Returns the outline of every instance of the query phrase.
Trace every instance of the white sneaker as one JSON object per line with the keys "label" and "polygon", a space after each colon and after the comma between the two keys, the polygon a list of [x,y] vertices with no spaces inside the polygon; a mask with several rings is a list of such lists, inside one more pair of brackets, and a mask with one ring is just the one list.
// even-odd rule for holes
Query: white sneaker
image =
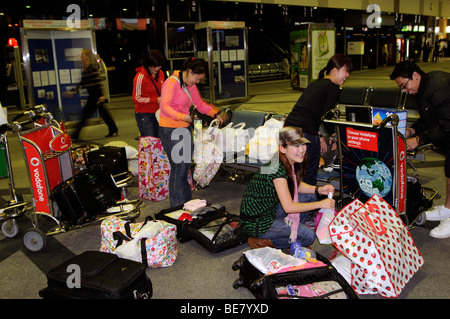
{"label": "white sneaker", "polygon": [[440,222],[439,226],[431,230],[429,235],[432,237],[437,238],[442,238],[440,239],[446,238],[450,238],[450,218],[446,218]]}
{"label": "white sneaker", "polygon": [[445,208],[443,205],[438,205],[440,206],[436,206],[429,210],[428,210],[425,212],[427,221],[440,221],[450,217],[450,209]]}

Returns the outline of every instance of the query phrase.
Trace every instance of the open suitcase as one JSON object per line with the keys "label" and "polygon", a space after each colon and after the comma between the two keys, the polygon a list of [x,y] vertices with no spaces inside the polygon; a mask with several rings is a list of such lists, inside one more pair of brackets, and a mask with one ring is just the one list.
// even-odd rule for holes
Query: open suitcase
{"label": "open suitcase", "polygon": [[[316,259],[327,266],[312,268],[308,268],[286,272],[266,275],[256,268],[247,258],[244,253],[232,266],[233,270],[239,270],[239,277],[233,284],[233,288],[246,287],[257,299],[316,299],[335,298],[358,299],[358,296],[344,278],[332,267],[330,262],[318,253],[316,253]],[[302,286],[309,285],[313,285],[318,283],[322,283],[329,286],[333,282],[333,291],[329,293],[314,297],[299,296],[297,294]]]}
{"label": "open suitcase", "polygon": [[69,179],[56,186],[51,193],[51,197],[57,204],[61,213],[61,219],[69,222],[73,225],[80,225],[93,220],[97,215],[105,212],[110,207],[114,206],[115,203],[120,200],[122,195],[120,190],[116,185],[112,176],[107,167],[103,165],[95,165],[79,172]]}
{"label": "open suitcase", "polygon": [[[183,209],[183,205],[178,206],[163,210],[156,214],[155,219],[159,219],[164,220],[177,226],[177,236],[180,242],[184,242],[193,239],[210,252],[215,253],[237,246],[246,242],[247,238],[240,224],[240,217],[236,215],[228,213],[223,205],[217,205],[207,204],[206,206],[192,212]],[[193,214],[194,218],[190,215]]]}
{"label": "open suitcase", "polygon": [[[177,236],[178,240],[182,243],[191,240],[192,236],[188,230],[188,224],[193,221],[193,215],[190,211],[183,209],[184,205],[180,205],[173,207],[162,210],[155,215],[155,219],[159,220],[163,220],[175,225],[176,225],[177,229]],[[207,204],[207,206],[196,211],[195,216],[205,222],[208,222],[217,218],[220,216],[224,216],[226,211],[225,206],[221,205],[215,205]]]}
{"label": "open suitcase", "polygon": [[120,258],[116,255],[97,251],[87,251],[64,262],[51,270],[47,274],[47,282],[48,286],[40,291],[39,295],[45,299],[150,299],[153,293],[151,281],[146,274],[146,268],[143,264],[126,259]]}

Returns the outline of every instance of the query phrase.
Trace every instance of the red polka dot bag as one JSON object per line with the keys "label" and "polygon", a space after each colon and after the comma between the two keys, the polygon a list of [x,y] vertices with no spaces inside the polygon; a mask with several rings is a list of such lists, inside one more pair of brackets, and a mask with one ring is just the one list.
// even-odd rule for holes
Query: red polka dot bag
{"label": "red polka dot bag", "polygon": [[374,195],[364,204],[357,199],[346,206],[338,213],[329,226],[330,236],[334,245],[341,253],[352,261],[351,274],[352,278],[351,287],[359,294],[379,294],[384,297],[397,297],[408,282],[424,263],[424,259],[415,244],[408,230],[395,210],[378,195]]}

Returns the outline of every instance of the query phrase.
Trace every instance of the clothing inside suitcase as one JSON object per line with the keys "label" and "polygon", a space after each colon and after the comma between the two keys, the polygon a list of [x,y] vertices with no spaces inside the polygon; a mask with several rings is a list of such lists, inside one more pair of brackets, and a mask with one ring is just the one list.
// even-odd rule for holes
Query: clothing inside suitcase
{"label": "clothing inside suitcase", "polygon": [[233,284],[233,288],[246,287],[257,299],[316,299],[335,298],[358,299],[357,295],[351,287],[326,258],[316,252],[316,259],[320,261],[322,266],[266,275],[260,271],[248,260],[244,254],[232,266],[233,270],[239,270],[239,277]]}

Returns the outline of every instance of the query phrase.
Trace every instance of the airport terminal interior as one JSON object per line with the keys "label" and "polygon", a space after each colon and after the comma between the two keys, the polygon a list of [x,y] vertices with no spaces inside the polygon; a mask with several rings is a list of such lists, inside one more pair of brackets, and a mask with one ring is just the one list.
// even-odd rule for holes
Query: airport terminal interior
{"label": "airport terminal interior", "polygon": [[[342,88],[340,102],[336,105],[341,114],[337,126],[346,125],[345,108],[350,105],[396,109],[406,116],[406,127],[411,125],[420,117],[410,96],[401,94],[395,82],[389,78],[396,64],[402,61],[415,61],[424,72],[440,70],[450,72],[450,55],[448,51],[447,18],[450,13],[449,1],[380,1],[379,7],[368,12],[367,1],[344,1],[347,7],[339,7],[333,2],[313,1],[317,6],[307,5],[311,1],[280,0],[272,1],[140,0],[126,1],[61,1],[57,2],[43,1],[16,1],[0,7],[1,58],[6,68],[1,73],[0,101],[9,124],[36,105],[44,104],[58,122],[64,121],[69,134],[73,133],[78,119],[79,100],[67,101],[60,92],[74,85],[69,76],[76,77],[76,71],[56,72],[57,84],[51,82],[50,70],[44,69],[50,60],[58,68],[76,68],[80,46],[88,46],[97,54],[99,65],[105,78],[108,101],[105,105],[112,115],[118,127],[118,135],[107,137],[107,125],[98,118],[93,118],[84,128],[72,148],[90,145],[101,147],[109,143],[122,145],[139,150],[139,132],[136,124],[134,104],[131,99],[135,69],[140,66],[143,55],[150,49],[159,49],[167,58],[162,68],[167,75],[178,69],[185,58],[191,56],[202,57],[213,67],[199,86],[202,97],[221,108],[227,108],[236,114],[250,112],[281,118],[289,113],[307,86],[318,77],[314,71],[335,52],[351,57],[354,69]],[[0,166],[10,166],[11,175],[0,170],[0,205],[8,205],[12,189],[27,206],[26,212],[13,220],[19,230],[17,235],[10,237],[0,232],[0,300],[33,300],[43,298],[38,294],[47,284],[46,274],[61,263],[86,251],[99,251],[101,244],[101,222],[46,236],[46,248],[34,253],[24,245],[24,235],[33,225],[37,201],[31,187],[31,174],[26,163],[26,142],[19,132],[8,132],[2,142],[8,148],[6,161]],[[206,300],[249,300],[257,298],[249,289],[235,285],[240,275],[233,265],[250,248],[246,241],[220,252],[211,252],[195,240],[177,243],[178,256],[171,266],[145,270],[153,285],[152,299],[185,301]],[[448,239],[433,238],[429,234],[440,222],[420,219],[406,223],[408,231],[425,262],[406,284],[396,299],[450,299],[448,266],[450,243]],[[225,206],[228,213],[238,215],[243,194],[257,167],[250,165],[227,165],[223,163],[210,183],[204,187],[196,186],[192,191],[193,198]],[[405,175],[418,179],[433,205],[443,205],[447,193],[444,172],[444,155],[431,145],[405,159]],[[150,200],[140,197],[137,156],[128,160],[131,177],[122,190],[122,195],[131,200],[140,200],[139,214],[134,220],[139,223],[170,207],[170,199]],[[320,175],[319,185],[330,183],[337,187],[336,200],[345,196],[345,186],[340,193],[340,167]],[[332,258],[335,250],[333,244],[320,244],[317,240],[309,247],[326,259]],[[84,24],[76,31],[67,28],[70,14],[79,14]],[[377,293],[356,295],[360,300],[386,300]],[[39,217],[39,225],[50,228],[52,221],[45,217]],[[308,50],[307,65],[301,65],[303,44]],[[0,223],[12,222],[1,208]],[[440,49],[439,57],[433,58],[435,43]],[[63,51],[58,48],[59,42],[67,46]],[[26,55],[34,51],[36,60]],[[75,10],[67,8],[75,3]]]}

